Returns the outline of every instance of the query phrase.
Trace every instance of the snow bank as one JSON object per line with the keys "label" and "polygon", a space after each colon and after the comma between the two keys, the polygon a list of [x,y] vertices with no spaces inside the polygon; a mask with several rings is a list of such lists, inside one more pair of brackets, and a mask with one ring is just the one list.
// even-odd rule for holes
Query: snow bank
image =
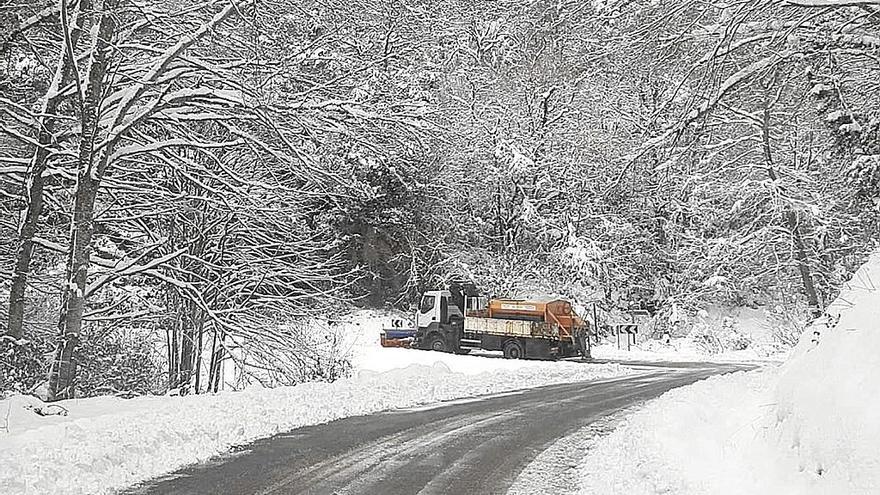
{"label": "snow bank", "polygon": [[666,493],[685,495],[745,495],[803,493],[789,490],[786,480],[773,480],[772,487],[767,486],[767,475],[774,475],[774,466],[766,465],[767,454],[754,449],[754,440],[764,435],[762,419],[769,413],[772,376],[776,373],[773,368],[759,371],[712,377],[688,387],[671,390],[628,418],[612,433],[599,441],[584,460],[582,466],[582,493],[641,495]]}
{"label": "snow bank", "polygon": [[838,493],[880,493],[880,370],[880,250],[856,273],[827,311],[837,323],[830,328],[822,330],[818,345],[814,344],[813,329],[804,333],[792,359],[787,364],[780,378],[777,393],[778,407],[776,413],[777,428],[783,446],[795,452],[799,468],[830,483],[850,489]]}
{"label": "snow bank", "polygon": [[253,388],[245,391],[186,397],[144,397],[127,400],[105,397],[55,402],[69,412],[67,416],[39,416],[27,408],[47,406],[32,397],[16,396],[0,402],[0,494],[91,494],[108,493],[188,464],[203,461],[234,446],[295,428],[378,411],[537,386],[616,376],[628,372],[616,365],[588,365],[556,366],[563,363],[532,363],[522,368],[468,375],[453,372],[442,362],[431,366],[415,365],[382,373],[362,371],[355,377],[331,383],[312,383],[272,389]]}
{"label": "snow bank", "polygon": [[751,347],[741,350],[728,351],[720,353],[708,353],[692,340],[688,338],[675,338],[668,344],[653,339],[630,346],[631,350],[627,351],[625,340],[622,341],[619,349],[616,343],[605,343],[592,347],[591,356],[597,359],[648,361],[681,361],[704,362],[782,362],[788,355],[788,351],[780,351],[766,347]]}
{"label": "snow bank", "polygon": [[710,378],[697,384],[668,392],[627,419],[617,430],[597,443],[582,465],[582,493],[624,494],[801,495],[875,495],[880,493],[880,414],[880,330],[880,251],[859,270],[828,310],[839,322],[821,334],[819,346],[814,344],[813,328],[806,330],[790,360],[782,366]]}

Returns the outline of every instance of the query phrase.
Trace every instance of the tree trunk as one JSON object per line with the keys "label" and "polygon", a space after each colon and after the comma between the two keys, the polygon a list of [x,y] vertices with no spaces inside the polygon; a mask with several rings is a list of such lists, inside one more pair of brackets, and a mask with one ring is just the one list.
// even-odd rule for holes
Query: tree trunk
{"label": "tree trunk", "polygon": [[215,326],[215,338],[217,338],[217,332],[219,331],[219,342],[212,356],[212,368],[211,373],[212,377],[211,386],[211,391],[214,393],[218,392],[221,380],[222,362],[224,358],[224,354],[225,346],[224,348],[225,333],[223,330],[218,330]]}
{"label": "tree trunk", "polygon": [[[818,296],[812,276],[811,269],[806,247],[801,234],[796,213],[788,208],[784,213],[785,222],[793,241],[799,273],[801,277],[811,314],[815,318],[821,316],[822,312],[819,302]],[[775,172],[770,139],[770,119],[771,115],[769,105],[765,105],[763,113],[762,130],[762,139],[764,156],[768,175],[771,180],[775,181],[779,178]]]}
{"label": "tree trunk", "polygon": [[196,361],[196,313],[200,310],[190,300],[179,293],[177,287],[168,287],[173,297],[169,298],[169,311],[177,315],[172,332],[172,348],[171,353],[174,357],[173,361],[169,363],[169,389],[179,389],[179,395],[187,395],[192,392],[194,365]]}
{"label": "tree trunk", "polygon": [[75,208],[68,262],[67,281],[64,288],[59,326],[59,335],[60,341],[57,348],[49,383],[49,400],[60,400],[74,397],[76,378],[76,361],[74,355],[79,344],[85,301],[84,297],[88,273],[91,240],[94,228],[93,221],[93,212],[98,183],[82,176],[89,174],[87,170],[80,172],[75,200]]}
{"label": "tree trunk", "polygon": [[191,391],[191,385],[193,373],[194,353],[194,337],[191,326],[187,326],[181,333],[180,346],[180,356],[178,362],[179,369],[178,373],[177,384],[180,390],[180,395],[188,395]]}
{"label": "tree trunk", "polygon": [[[17,339],[23,337],[23,327],[25,295],[33,248],[33,240],[43,205],[43,176],[48,164],[49,146],[53,143],[56,120],[54,117],[65,98],[60,91],[71,84],[76,76],[68,51],[65,40],[62,40],[61,53],[54,76],[37,122],[37,139],[38,145],[31,160],[26,178],[25,209],[22,213],[18,231],[18,246],[9,297],[9,304],[6,334]],[[81,0],[72,22],[69,52],[74,52],[82,32],[87,12],[92,10],[92,0]]]}
{"label": "tree trunk", "polygon": [[117,0],[108,0],[104,3],[99,25],[92,45],[87,78],[87,88],[83,100],[81,122],[81,137],[78,156],[78,173],[74,199],[74,210],[68,252],[66,283],[63,288],[61,311],[59,322],[59,339],[49,377],[49,400],[60,400],[75,397],[76,363],[75,357],[81,334],[92,237],[94,232],[93,218],[95,201],[106,163],[106,155],[95,157],[94,149],[98,134],[98,113],[104,85],[104,78],[107,70],[110,41],[115,31],[115,24],[110,11],[115,8]]}
{"label": "tree trunk", "polygon": [[216,393],[219,388],[221,367],[224,351],[224,343],[225,333],[215,324],[213,327],[213,335],[211,355],[208,378],[208,386],[206,391],[210,393]]}
{"label": "tree trunk", "polygon": [[198,314],[198,319],[195,325],[197,338],[196,345],[196,349],[194,353],[195,364],[194,379],[194,393],[197,394],[201,393],[201,366],[203,355],[204,318],[199,309],[195,314]]}
{"label": "tree trunk", "polygon": [[810,264],[806,248],[801,235],[797,219],[796,213],[790,210],[786,212],[786,222],[794,243],[799,272],[801,276],[811,313],[812,318],[817,318],[823,314],[820,306],[817,292],[812,277]]}

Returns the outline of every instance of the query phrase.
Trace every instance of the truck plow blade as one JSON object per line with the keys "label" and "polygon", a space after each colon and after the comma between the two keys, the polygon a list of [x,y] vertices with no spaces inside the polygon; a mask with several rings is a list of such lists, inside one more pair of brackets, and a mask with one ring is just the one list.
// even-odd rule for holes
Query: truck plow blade
{"label": "truck plow blade", "polygon": [[380,334],[381,347],[402,347],[406,348],[410,347],[416,332],[416,329],[407,329],[396,328],[392,329],[385,329]]}

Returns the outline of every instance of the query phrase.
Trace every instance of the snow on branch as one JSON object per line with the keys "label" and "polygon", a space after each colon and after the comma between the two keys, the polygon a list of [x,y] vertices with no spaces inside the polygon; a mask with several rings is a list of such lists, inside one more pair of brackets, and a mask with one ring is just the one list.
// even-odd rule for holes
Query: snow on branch
{"label": "snow on branch", "polygon": [[[99,149],[114,142],[116,138],[132,128],[137,124],[156,114],[168,110],[172,110],[180,103],[200,103],[222,105],[232,105],[241,103],[241,99],[236,92],[211,88],[197,88],[193,89],[185,89],[163,93],[148,103],[140,106],[136,107],[137,112],[131,117],[118,122],[114,121],[114,132],[97,148]],[[133,101],[129,108],[133,107]]]}
{"label": "snow on branch", "polygon": [[832,37],[833,41],[842,45],[850,45],[870,49],[875,49],[880,48],[880,37],[868,35],[848,34],[837,34]]}
{"label": "snow on branch", "polygon": [[146,144],[129,145],[120,148],[113,153],[109,158],[110,162],[133,155],[145,153],[149,153],[173,147],[179,147],[201,149],[235,147],[244,144],[244,140],[239,140],[224,142],[202,142],[185,139],[176,138],[163,141],[159,141]]}
{"label": "snow on branch", "polygon": [[709,101],[705,102],[696,109],[690,112],[683,123],[682,128],[703,117],[710,111],[730,92],[736,87],[756,74],[765,70],[792,56],[795,52],[788,50],[769,56],[754,62],[743,68],[727,78],[720,86],[716,94]]}
{"label": "snow on branch", "polygon": [[0,163],[4,163],[15,164],[26,166],[30,163],[30,159],[28,158],[16,156],[0,156]]}
{"label": "snow on branch", "polygon": [[142,264],[138,263],[154,249],[148,249],[142,254],[136,258],[122,261],[115,266],[113,272],[104,275],[94,282],[90,283],[86,289],[86,296],[90,295],[107,283],[121,277],[135,275],[153,270],[163,265],[185,253],[189,249],[185,247],[164,255]]}
{"label": "snow on branch", "polygon": [[[0,175],[13,174],[21,174],[26,173],[28,169],[27,165],[19,165],[21,166],[0,167]],[[0,163],[5,161],[5,157],[0,157]]]}
{"label": "snow on branch", "polygon": [[[12,101],[4,97],[0,96],[0,111],[2,111],[21,124],[28,127],[33,127],[37,121],[35,114],[25,106]],[[10,107],[16,111],[14,111],[6,107]]]}
{"label": "snow on branch", "polygon": [[0,133],[5,134],[23,143],[36,147],[46,147],[39,145],[41,144],[31,137],[24,134],[19,131],[8,126],[2,125],[0,128]]}
{"label": "snow on branch", "polygon": [[754,76],[772,67],[794,55],[796,51],[786,50],[753,62],[725,79],[716,92],[712,97],[687,114],[681,121],[669,127],[661,134],[648,140],[633,153],[627,156],[631,160],[640,156],[648,150],[658,146],[666,140],[682,131],[695,122],[709,114],[723,99],[737,87]]}
{"label": "snow on branch", "polygon": [[880,0],[783,0],[783,4],[788,5],[806,7],[840,7],[863,6],[869,6],[873,5],[880,6]]}
{"label": "snow on branch", "polygon": [[[51,251],[64,254],[67,254],[69,251],[68,247],[64,245],[41,237],[36,236],[32,238],[33,243]],[[92,254],[90,258],[90,263],[99,266],[107,268],[111,268],[115,265],[111,260]]]}
{"label": "snow on branch", "polygon": [[103,314],[84,314],[83,319],[90,322],[107,321],[132,320],[151,316],[155,313],[150,310],[139,310],[125,313]]}
{"label": "snow on branch", "polygon": [[0,53],[5,52],[10,42],[17,36],[36,26],[46,20],[54,17],[59,14],[59,3],[54,3],[21,22],[19,24],[2,35],[0,39]]}
{"label": "snow on branch", "polygon": [[212,18],[209,22],[205,23],[192,33],[181,36],[179,41],[165,50],[163,54],[139,81],[128,88],[122,96],[121,100],[116,109],[108,139],[109,142],[114,142],[129,126],[119,126],[125,121],[125,116],[138,98],[142,96],[147,89],[153,86],[160,77],[168,70],[175,59],[203,37],[214,30],[217,26],[225,21],[233,12],[237,12],[242,8],[252,5],[255,0],[247,0],[240,3],[230,2]]}
{"label": "snow on branch", "polygon": [[704,64],[712,60],[724,57],[748,45],[762,42],[765,40],[773,38],[777,33],[773,32],[766,32],[758,35],[735,41],[723,48],[719,46],[717,50],[707,53],[697,61],[700,64]]}
{"label": "snow on branch", "polygon": [[[759,21],[744,22],[736,24],[736,34],[741,35],[753,34],[756,35],[770,35],[777,34],[789,31],[793,29],[811,27],[802,20],[795,21],[763,20]],[[719,23],[714,24],[699,26],[689,33],[690,37],[695,39],[709,37],[727,37],[730,33],[730,25]]]}

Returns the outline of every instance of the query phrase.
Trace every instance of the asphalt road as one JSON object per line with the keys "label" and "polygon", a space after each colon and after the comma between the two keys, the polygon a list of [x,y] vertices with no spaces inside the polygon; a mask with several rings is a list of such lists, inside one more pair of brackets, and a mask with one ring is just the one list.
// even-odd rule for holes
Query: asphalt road
{"label": "asphalt road", "polygon": [[296,430],[252,443],[207,463],[188,467],[164,477],[136,487],[128,492],[134,494],[380,494],[504,494],[525,466],[556,440],[589,425],[595,420],[659,395],[670,389],[692,383],[715,374],[750,368],[742,365],[683,363],[666,364],[667,368],[651,363],[631,363],[643,373],[637,375],[607,380],[550,386],[444,404],[349,418]]}

